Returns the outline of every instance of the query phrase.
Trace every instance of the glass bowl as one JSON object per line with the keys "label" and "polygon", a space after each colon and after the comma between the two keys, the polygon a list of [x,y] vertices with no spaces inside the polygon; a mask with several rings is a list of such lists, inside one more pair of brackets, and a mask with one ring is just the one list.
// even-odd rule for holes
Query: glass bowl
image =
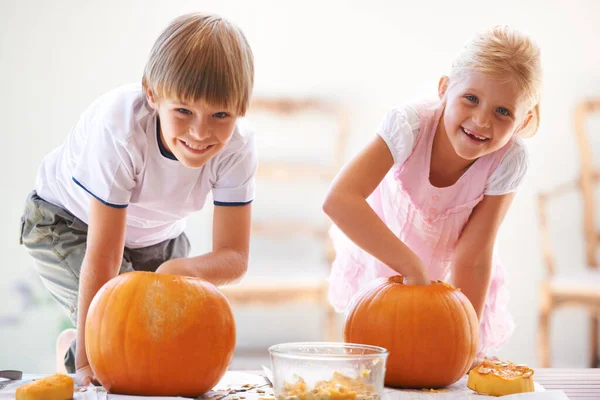
{"label": "glass bowl", "polygon": [[380,399],[383,392],[386,363],[389,351],[381,347],[351,343],[321,342],[300,342],[279,344],[270,347],[269,351],[272,365],[273,389],[277,400],[294,400],[298,399],[315,400],[342,399],[371,400]]}

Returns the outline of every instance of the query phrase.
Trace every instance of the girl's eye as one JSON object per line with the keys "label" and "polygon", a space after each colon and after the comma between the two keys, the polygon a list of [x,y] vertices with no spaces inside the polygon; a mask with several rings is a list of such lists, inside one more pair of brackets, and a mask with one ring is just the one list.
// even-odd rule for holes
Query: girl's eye
{"label": "girl's eye", "polygon": [[176,110],[180,113],[188,115],[192,114],[190,110],[183,108],[179,108]]}
{"label": "girl's eye", "polygon": [[225,112],[220,112],[213,114],[213,116],[219,119],[224,119],[228,117],[229,115]]}
{"label": "girl's eye", "polygon": [[497,112],[504,116],[509,116],[510,114],[510,112],[506,109],[502,107],[499,107],[497,110]]}
{"label": "girl's eye", "polygon": [[476,96],[472,95],[468,95],[464,97],[471,102],[476,103],[478,103],[478,98]]}

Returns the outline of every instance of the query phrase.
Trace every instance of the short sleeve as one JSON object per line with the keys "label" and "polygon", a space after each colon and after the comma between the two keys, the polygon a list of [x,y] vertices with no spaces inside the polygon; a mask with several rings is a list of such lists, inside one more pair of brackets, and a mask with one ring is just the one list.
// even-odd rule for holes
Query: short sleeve
{"label": "short sleeve", "polygon": [[232,143],[233,147],[224,157],[220,158],[217,168],[217,177],[212,190],[214,204],[218,206],[236,206],[249,204],[253,201],[255,193],[255,178],[258,162],[253,132],[247,131],[240,137],[236,138],[236,143]]}
{"label": "short sleeve", "polygon": [[529,160],[527,150],[522,138],[515,136],[511,143],[511,147],[505,152],[502,159],[497,167],[493,172],[488,179],[484,193],[486,195],[501,195],[515,192],[521,184],[527,172]]}
{"label": "short sleeve", "polygon": [[108,127],[96,123],[92,123],[79,129],[85,129],[85,133],[79,137],[83,142],[78,146],[80,153],[75,165],[72,178],[75,184],[106,205],[119,208],[125,208],[129,203],[132,191],[135,186],[135,175],[134,162],[135,156],[132,152],[134,148],[126,139],[113,134]]}
{"label": "short sleeve", "polygon": [[390,110],[381,122],[377,131],[377,133],[386,143],[392,155],[396,167],[402,165],[413,151],[419,129],[419,115],[417,110],[414,106],[408,105],[404,105]]}

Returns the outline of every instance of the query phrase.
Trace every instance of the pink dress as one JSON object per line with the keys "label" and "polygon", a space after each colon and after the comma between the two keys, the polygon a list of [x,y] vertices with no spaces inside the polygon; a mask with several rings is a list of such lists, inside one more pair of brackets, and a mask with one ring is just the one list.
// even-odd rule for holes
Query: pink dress
{"label": "pink dress", "polygon": [[[416,118],[411,122],[406,111],[396,109],[389,114],[382,124],[379,134],[388,144],[395,159],[394,166],[368,200],[378,215],[397,236],[418,255],[426,267],[429,279],[449,281],[450,277],[450,264],[459,236],[473,209],[482,199],[485,194],[500,194],[514,191],[520,182],[526,168],[526,154],[520,138],[512,140],[502,149],[478,159],[453,186],[441,188],[432,186],[429,179],[430,159],[434,135],[443,111],[443,105],[438,103],[417,106],[413,108]],[[336,258],[332,266],[330,277],[329,301],[339,311],[345,311],[353,295],[375,278],[396,275],[395,271],[383,264],[355,245],[335,226],[331,232],[336,251]],[[509,298],[506,286],[505,269],[494,256],[492,279],[481,321],[479,354],[483,355],[492,347],[497,349],[507,342],[514,328],[513,320],[506,307]],[[503,171],[497,171],[501,162],[505,164]],[[411,131],[418,132],[414,141]],[[504,157],[510,148],[511,157]],[[407,153],[403,159],[402,152]]]}

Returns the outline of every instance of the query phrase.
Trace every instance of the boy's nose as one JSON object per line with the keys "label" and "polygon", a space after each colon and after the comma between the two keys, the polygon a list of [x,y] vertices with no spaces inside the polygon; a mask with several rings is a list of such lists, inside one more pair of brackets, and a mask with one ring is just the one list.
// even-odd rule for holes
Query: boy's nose
{"label": "boy's nose", "polygon": [[208,128],[203,126],[198,126],[196,127],[191,127],[190,132],[191,136],[195,139],[200,140],[204,139],[210,136],[210,132]]}

